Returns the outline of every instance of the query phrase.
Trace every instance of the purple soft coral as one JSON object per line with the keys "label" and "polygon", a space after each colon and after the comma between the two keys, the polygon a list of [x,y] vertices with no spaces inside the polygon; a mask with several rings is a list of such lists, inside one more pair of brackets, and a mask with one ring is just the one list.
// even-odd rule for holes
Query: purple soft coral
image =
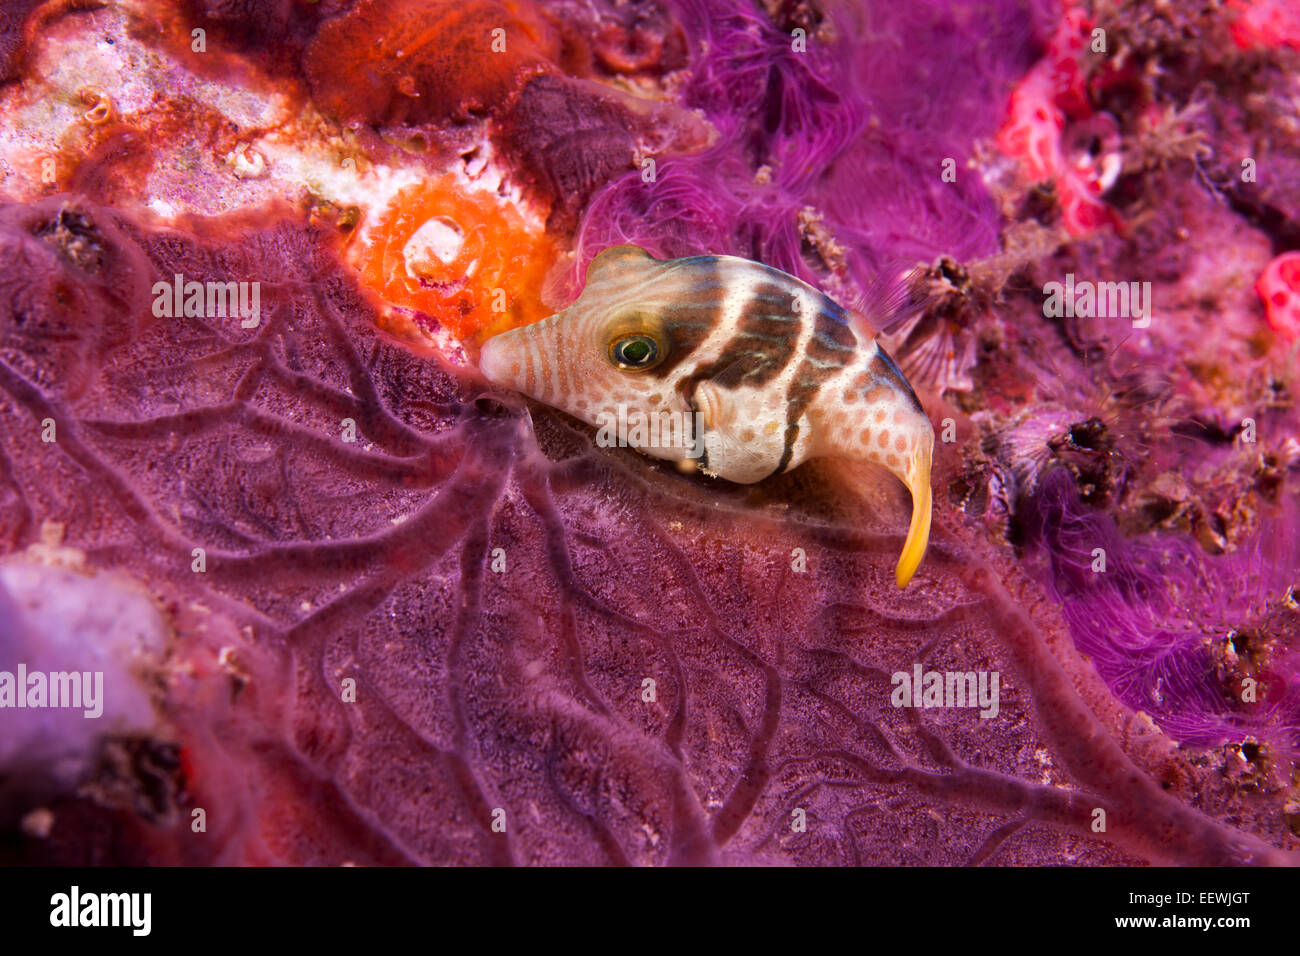
{"label": "purple soft coral", "polygon": [[[664,257],[713,251],[756,258],[808,280],[847,269],[843,291],[876,286],[882,269],[944,253],[967,259],[996,251],[996,213],[978,174],[966,167],[977,139],[993,133],[1007,89],[1032,60],[1030,20],[1023,4],[1008,2],[988,11],[954,11],[946,4],[881,5],[868,10],[839,9],[838,36],[796,17],[777,24],[744,2],[708,3],[685,1],[678,6],[699,53],[682,97],[717,129],[717,142],[704,152],[664,159],[650,184],[640,172],[628,174],[596,197],[582,225],[581,240],[586,258],[613,243],[634,242]],[[996,55],[968,57],[968,31],[994,31],[987,45]],[[955,181],[943,181],[939,174],[946,159],[954,160]],[[939,84],[931,67],[937,61],[946,64]]]}
{"label": "purple soft coral", "polygon": [[1284,502],[1288,514],[1278,515],[1262,533],[1231,554],[1211,558],[1187,536],[1167,534],[1133,542],[1121,536],[1112,517],[1080,504],[1071,474],[1060,468],[1047,475],[1024,520],[1045,550],[1049,590],[1060,603],[1076,643],[1121,700],[1134,709],[1150,713],[1174,738],[1200,747],[1251,738],[1266,743],[1283,768],[1295,763],[1300,747],[1300,660],[1295,653],[1300,627],[1294,584],[1300,580],[1300,535],[1285,532],[1300,526],[1295,500]]}

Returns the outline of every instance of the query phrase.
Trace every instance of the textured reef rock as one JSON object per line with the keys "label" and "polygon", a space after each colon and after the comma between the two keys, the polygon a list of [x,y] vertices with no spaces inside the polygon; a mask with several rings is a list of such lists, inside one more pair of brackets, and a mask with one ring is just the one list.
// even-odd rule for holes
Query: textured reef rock
{"label": "textured reef rock", "polygon": [[[1300,621],[1295,353],[1267,322],[1253,282],[1287,245],[1296,212],[1283,186],[1300,148],[1277,133],[1296,58],[1284,45],[1222,47],[1233,79],[1189,116],[1185,75],[1136,68],[1123,98],[1057,65],[1083,53],[1063,36],[1092,26],[1052,5],[654,3],[577,5],[364,3],[189,5],[192,22],[209,24],[226,83],[241,56],[321,111],[293,135],[305,143],[321,123],[346,157],[443,176],[441,143],[491,145],[548,230],[575,251],[557,264],[557,290],[607,243],[632,239],[663,255],[705,250],[757,256],[851,298],[881,270],[908,266],[911,313],[890,329],[940,432],[933,546],[911,587],[899,591],[892,570],[908,517],[901,491],[858,502],[815,466],[747,489],[685,475],[627,450],[596,448],[590,431],[554,411],[485,388],[454,351],[393,341],[390,303],[354,264],[352,222],[288,191],[287,153],[220,194],[228,215],[159,215],[180,152],[146,136],[125,92],[92,150],[71,157],[54,183],[13,173],[0,212],[0,609],[0,663],[103,669],[116,720],[60,735],[69,753],[0,750],[4,860],[157,863],[1241,864],[1293,862],[1300,845],[1296,772]],[[1124,153],[1120,173],[1096,199],[1115,214],[1075,232],[1064,173],[1036,181],[995,146],[1018,88],[1054,105],[1063,156],[1098,111],[1116,117],[1085,149],[1095,166],[1107,142]],[[439,22],[452,34],[479,16],[530,38],[450,100],[430,103],[449,66],[432,52],[411,71],[337,60],[372,47],[327,45],[329,31],[375,31],[406,9],[416,51]],[[1152,282],[1152,322],[1044,314],[1041,288],[1065,275]],[[85,639],[77,652],[36,608],[15,582],[36,575],[75,596],[111,594],[137,647],[125,664],[116,635],[68,611],[61,619]],[[998,673],[998,709],[894,707],[894,674],[921,671]],[[260,281],[259,315],[157,309],[156,283]],[[1160,64],[1186,37],[1174,29],[1159,43],[1114,4],[1091,11],[1130,62]],[[1262,144],[1258,192],[1232,181],[1240,143]],[[51,36],[114,24],[108,10],[53,20]],[[1193,25],[1230,45],[1228,24]]]}

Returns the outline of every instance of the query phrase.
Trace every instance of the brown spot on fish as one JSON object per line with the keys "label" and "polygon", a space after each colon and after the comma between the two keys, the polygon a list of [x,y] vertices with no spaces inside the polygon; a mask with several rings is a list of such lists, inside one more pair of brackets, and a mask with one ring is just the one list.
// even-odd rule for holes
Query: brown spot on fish
{"label": "brown spot on fish", "polygon": [[557,378],[561,396],[572,394],[569,377],[569,363],[562,361],[552,361],[557,373]]}
{"label": "brown spot on fish", "polygon": [[851,330],[847,326],[824,311],[818,311],[815,318],[813,335],[809,342],[808,352],[815,359],[842,367],[847,366],[857,354],[857,341]]}

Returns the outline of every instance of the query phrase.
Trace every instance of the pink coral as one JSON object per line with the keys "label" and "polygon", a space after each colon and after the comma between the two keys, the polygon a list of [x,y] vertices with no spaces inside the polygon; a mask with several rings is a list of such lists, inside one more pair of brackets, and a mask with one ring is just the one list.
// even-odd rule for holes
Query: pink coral
{"label": "pink coral", "polygon": [[1264,303],[1270,326],[1291,342],[1300,340],[1300,252],[1287,252],[1275,258],[1260,276],[1255,287]]}
{"label": "pink coral", "polygon": [[1234,40],[1240,48],[1289,46],[1300,50],[1300,7],[1292,0],[1229,0],[1228,8],[1238,15],[1231,28]]}
{"label": "pink coral", "polygon": [[1081,156],[1069,155],[1062,142],[1069,118],[1089,119],[1093,113],[1081,60],[1086,47],[1084,38],[1090,34],[1093,23],[1083,10],[1067,3],[1044,56],[1014,88],[1008,104],[1007,117],[994,142],[1001,152],[1020,161],[1025,178],[1035,182],[1048,181],[1056,186],[1064,226],[1072,236],[1085,236],[1105,226],[1121,224],[1118,215],[1098,197],[1114,182],[1119,156],[1113,149],[1099,153],[1086,152]]}

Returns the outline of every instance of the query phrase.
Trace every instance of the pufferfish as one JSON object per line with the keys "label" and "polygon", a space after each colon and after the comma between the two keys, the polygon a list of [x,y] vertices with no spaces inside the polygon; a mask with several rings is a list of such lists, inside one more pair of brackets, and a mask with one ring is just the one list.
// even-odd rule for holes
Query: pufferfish
{"label": "pufferfish", "polygon": [[659,261],[637,246],[621,245],[604,250],[590,264],[583,292],[570,307],[546,319],[487,338],[480,353],[480,370],[490,382],[512,389],[597,426],[618,406],[646,416],[670,411],[690,415],[703,426],[702,440],[692,448],[681,442],[639,447],[641,452],[672,461],[695,458],[704,473],[739,483],[754,483],[790,470],[810,458],[825,457],[881,465],[904,482],[912,497],[911,525],[895,572],[898,587],[906,587],[924,556],[930,532],[933,428],[911,386],[867,329],[856,329],[843,308],[808,284],[762,263],[731,256],[703,255]]}

